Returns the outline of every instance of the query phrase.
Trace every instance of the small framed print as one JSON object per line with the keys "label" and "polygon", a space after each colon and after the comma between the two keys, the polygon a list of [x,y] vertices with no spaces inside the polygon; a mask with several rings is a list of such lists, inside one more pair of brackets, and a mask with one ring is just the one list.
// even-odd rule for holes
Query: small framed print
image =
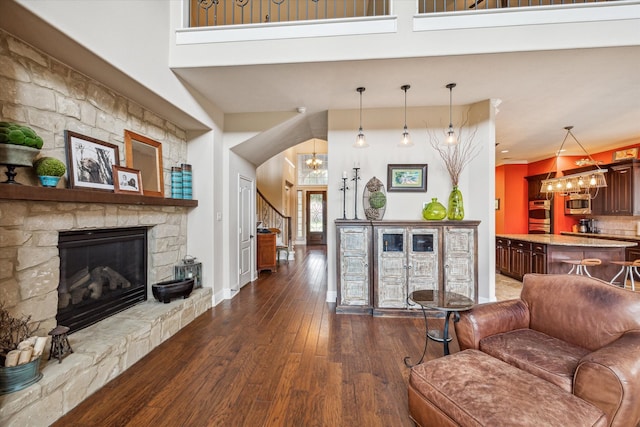
{"label": "small framed print", "polygon": [[497,198],[495,200],[495,210],[500,210],[500,200],[501,199]]}
{"label": "small framed print", "polygon": [[638,147],[633,147],[635,148],[630,148],[622,150],[615,151],[613,155],[613,161],[619,161],[629,159],[636,159],[638,156]]}
{"label": "small framed print", "polygon": [[139,170],[128,168],[116,165],[113,165],[114,189],[114,193],[143,194],[141,174]]}
{"label": "small framed print", "polygon": [[387,188],[387,192],[391,192],[395,191],[400,192],[427,192],[427,164],[388,164]]}

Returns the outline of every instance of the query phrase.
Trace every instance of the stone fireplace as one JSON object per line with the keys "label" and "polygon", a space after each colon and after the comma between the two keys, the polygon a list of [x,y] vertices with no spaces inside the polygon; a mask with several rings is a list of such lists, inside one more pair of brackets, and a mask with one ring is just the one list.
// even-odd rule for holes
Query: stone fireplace
{"label": "stone fireplace", "polygon": [[[198,203],[141,197],[137,200],[110,193],[96,198],[91,192],[62,189],[49,190],[30,186],[0,186],[0,299],[13,315],[28,315],[40,325],[38,335],[44,336],[57,325],[58,308],[61,303],[58,285],[64,283],[67,289],[74,284],[85,286],[89,294],[79,291],[75,301],[92,304],[91,292],[97,288],[87,281],[101,278],[103,272],[93,270],[104,267],[102,262],[77,263],[87,249],[85,240],[98,235],[116,233],[106,239],[119,239],[121,230],[145,235],[142,241],[127,246],[108,249],[107,253],[115,252],[128,258],[142,256],[142,271],[129,271],[116,255],[97,252],[97,257],[104,261],[132,286],[111,285],[109,280],[103,280],[103,294],[109,293],[104,288],[129,289],[136,283],[142,283],[141,295],[150,295],[151,284],[173,278],[173,268],[186,254],[186,225],[188,209]],[[194,290],[190,297],[163,304],[150,297],[99,321],[91,318],[93,324],[68,335],[73,351],[60,363],[56,360],[47,360],[48,350],[41,362],[42,380],[26,389],[0,397],[0,425],[48,425],[142,358],[149,352],[211,307],[211,289],[204,281],[204,288]],[[60,201],[38,200],[47,197],[53,193]],[[70,249],[64,247],[69,237],[76,240]],[[68,298],[73,301],[73,290]],[[62,201],[68,197],[74,201]]]}
{"label": "stone fireplace", "polygon": [[60,278],[58,288],[58,309],[56,317],[57,323],[68,327],[72,333],[97,322],[147,299],[147,227],[131,227],[127,228],[103,229],[60,232],[58,242],[60,262]]}

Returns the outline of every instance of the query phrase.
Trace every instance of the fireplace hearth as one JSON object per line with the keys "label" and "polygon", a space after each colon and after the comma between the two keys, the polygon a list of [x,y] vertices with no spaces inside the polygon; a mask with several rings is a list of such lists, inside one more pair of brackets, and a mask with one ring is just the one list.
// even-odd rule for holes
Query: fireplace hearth
{"label": "fireplace hearth", "polygon": [[57,323],[71,328],[69,333],[79,330],[126,309],[147,299],[147,227],[142,227],[60,232],[58,240],[60,259],[60,282],[58,288],[58,309],[56,319]]}

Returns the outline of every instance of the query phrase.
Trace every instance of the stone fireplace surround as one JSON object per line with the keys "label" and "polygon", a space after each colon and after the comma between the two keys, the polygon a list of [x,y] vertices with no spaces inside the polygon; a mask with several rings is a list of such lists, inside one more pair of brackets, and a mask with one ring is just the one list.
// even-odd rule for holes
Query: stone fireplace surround
{"label": "stone fireplace surround", "polygon": [[[57,290],[59,275],[59,262],[57,244],[59,231],[142,226],[148,227],[148,285],[172,278],[174,265],[186,255],[186,235],[187,207],[167,204],[155,205],[9,200],[0,200],[0,300],[15,315],[31,315],[33,320],[40,322],[39,335],[44,335],[56,326]],[[20,391],[0,397],[0,426],[47,426],[62,416],[94,392],[126,370],[152,350],[211,307],[211,288],[195,289],[188,299],[173,300],[169,305],[153,300],[152,293],[148,288],[149,300],[68,336],[74,352],[58,363],[56,359],[48,360],[49,343],[41,363],[42,379],[37,383]]]}

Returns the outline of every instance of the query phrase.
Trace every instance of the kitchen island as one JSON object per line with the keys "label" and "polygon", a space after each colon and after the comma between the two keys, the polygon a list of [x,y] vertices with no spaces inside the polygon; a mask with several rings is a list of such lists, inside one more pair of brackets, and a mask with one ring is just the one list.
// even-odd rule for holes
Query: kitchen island
{"label": "kitchen island", "polygon": [[546,234],[498,234],[496,238],[496,270],[500,273],[519,280],[527,273],[556,274],[565,274],[571,269],[571,265],[564,263],[565,260],[577,260],[587,258],[597,258],[603,261],[601,265],[588,268],[591,275],[609,282],[616,275],[620,268],[619,266],[611,263],[611,261],[624,261],[626,248],[637,246],[637,243],[624,241],[577,236]]}

